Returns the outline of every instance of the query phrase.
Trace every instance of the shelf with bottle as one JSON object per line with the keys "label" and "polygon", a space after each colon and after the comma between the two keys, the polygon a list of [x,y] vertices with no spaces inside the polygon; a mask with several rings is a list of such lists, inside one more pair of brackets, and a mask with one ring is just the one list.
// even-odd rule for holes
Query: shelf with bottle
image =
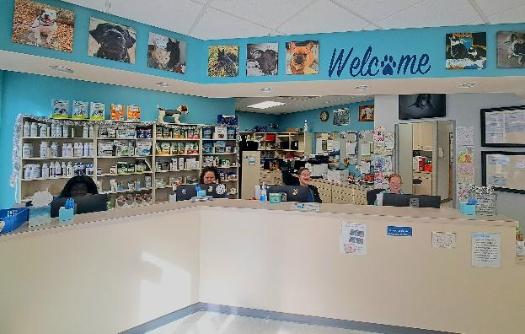
{"label": "shelf with bottle", "polygon": [[120,159],[118,158],[127,159],[138,159],[149,158],[153,156],[151,155],[147,155],[141,156],[143,155],[138,155],[136,156],[96,156],[97,159]]}
{"label": "shelf with bottle", "polygon": [[102,191],[99,193],[104,194],[113,194],[126,193],[141,192],[148,191],[152,191],[153,189],[154,188],[149,188],[143,187],[145,188],[135,189],[126,189],[108,190]]}
{"label": "shelf with bottle", "polygon": [[213,126],[204,126],[202,129],[202,141],[236,141],[238,132],[237,126],[229,125],[215,125]]}
{"label": "shelf with bottle", "polygon": [[94,164],[75,161],[60,161],[43,162],[42,164],[36,163],[23,164],[22,168],[21,181],[25,182],[34,181],[56,180],[70,178],[76,175],[87,175],[91,176],[94,175]]}
{"label": "shelf with bottle", "polygon": [[95,124],[84,121],[61,120],[45,119],[40,119],[29,117],[23,117],[22,135],[22,139],[32,140],[41,139],[65,139],[92,140],[95,135]]}
{"label": "shelf with bottle", "polygon": [[200,141],[201,136],[200,133],[201,126],[193,124],[156,124],[156,135],[155,137],[157,141]]}
{"label": "shelf with bottle", "polygon": [[152,171],[143,171],[145,172],[140,172],[124,173],[120,173],[116,174],[112,173],[106,173],[98,174],[97,177],[116,177],[120,176],[121,177],[126,176],[145,175],[149,175],[153,173]]}

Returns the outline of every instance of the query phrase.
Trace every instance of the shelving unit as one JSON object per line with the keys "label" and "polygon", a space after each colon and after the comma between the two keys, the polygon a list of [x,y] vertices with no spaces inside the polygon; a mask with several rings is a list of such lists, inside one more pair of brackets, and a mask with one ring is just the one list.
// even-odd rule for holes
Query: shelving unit
{"label": "shelving unit", "polygon": [[[23,135],[19,144],[20,158],[18,162],[21,167],[18,183],[17,200],[26,200],[38,191],[47,190],[56,197],[69,179],[78,174],[90,175],[96,183],[100,193],[110,194],[112,204],[123,205],[136,199],[141,203],[160,201],[167,201],[174,184],[196,184],[203,165],[202,143],[228,143],[229,152],[209,152],[204,155],[208,159],[216,158],[218,163],[216,167],[222,171],[223,181],[234,198],[238,192],[238,161],[237,130],[229,130],[232,138],[202,138],[203,125],[193,124],[183,124],[131,122],[119,122],[107,121],[101,122],[45,119],[24,116],[22,126],[28,122],[29,129],[21,129]],[[71,174],[55,176],[55,174],[42,178],[42,165],[60,164],[60,170],[65,163],[66,173],[69,161],[73,170]],[[62,156],[62,147],[71,143],[71,156]],[[37,165],[32,176],[28,170],[25,176],[26,168]],[[32,123],[37,124],[37,133],[30,133]],[[44,156],[40,156],[40,146],[46,141],[44,152]],[[58,137],[58,127],[61,135],[65,134],[69,137]],[[51,143],[57,154],[51,154]],[[216,126],[205,126],[214,130]],[[76,142],[77,151],[72,148]],[[85,153],[83,145],[88,145]],[[77,149],[81,143],[82,149]]]}
{"label": "shelving unit", "polygon": [[261,161],[266,160],[272,160],[277,158],[286,159],[293,159],[304,155],[308,155],[312,153],[312,133],[286,132],[243,132],[242,134],[247,136],[247,141],[254,141],[258,143],[258,149],[261,153]]}

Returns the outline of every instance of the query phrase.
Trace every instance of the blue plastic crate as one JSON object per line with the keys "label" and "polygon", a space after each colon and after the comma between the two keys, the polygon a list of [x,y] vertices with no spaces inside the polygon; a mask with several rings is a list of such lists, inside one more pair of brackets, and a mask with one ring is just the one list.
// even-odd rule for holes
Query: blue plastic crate
{"label": "blue plastic crate", "polygon": [[4,209],[0,210],[0,221],[4,222],[0,224],[0,234],[8,233],[14,231],[29,219],[29,208],[14,208],[12,209]]}

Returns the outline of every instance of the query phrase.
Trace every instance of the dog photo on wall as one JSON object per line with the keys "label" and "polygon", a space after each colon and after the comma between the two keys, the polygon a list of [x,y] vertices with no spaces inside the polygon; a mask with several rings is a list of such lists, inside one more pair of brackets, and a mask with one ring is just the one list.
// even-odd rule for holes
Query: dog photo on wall
{"label": "dog photo on wall", "polygon": [[247,44],[247,51],[246,72],[247,76],[263,76],[278,75],[278,43],[263,43],[259,44]]}
{"label": "dog photo on wall", "polygon": [[91,56],[134,64],[135,63],[136,39],[136,33],[134,29],[126,26],[105,21],[91,17],[89,29],[89,37],[88,54]]}
{"label": "dog photo on wall", "polygon": [[210,46],[208,50],[209,51],[208,60],[208,76],[213,77],[234,77],[238,75],[239,71],[239,46],[235,45],[218,45],[214,46]]}
{"label": "dog photo on wall", "polygon": [[72,52],[73,48],[73,38],[75,17],[72,11],[31,0],[16,0],[14,12],[12,39],[15,43],[30,45],[68,52]]}
{"label": "dog photo on wall", "polygon": [[157,34],[151,33],[149,35],[148,50],[148,67],[179,73],[184,73],[186,65],[186,43],[173,38]]}
{"label": "dog photo on wall", "polygon": [[446,35],[446,69],[484,69],[486,66],[486,32],[481,32],[479,33],[454,33]]}
{"label": "dog photo on wall", "polygon": [[525,32],[503,31],[497,33],[497,66],[504,68],[525,68]]}
{"label": "dog photo on wall", "polygon": [[308,40],[299,42],[292,41],[286,43],[286,73],[289,74],[301,75],[308,74],[319,74],[319,42],[317,41]]}

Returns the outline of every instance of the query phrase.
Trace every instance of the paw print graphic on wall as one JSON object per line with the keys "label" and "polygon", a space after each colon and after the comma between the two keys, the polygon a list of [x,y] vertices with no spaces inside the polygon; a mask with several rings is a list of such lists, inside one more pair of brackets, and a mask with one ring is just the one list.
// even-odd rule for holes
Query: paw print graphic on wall
{"label": "paw print graphic on wall", "polygon": [[382,75],[393,75],[394,73],[394,69],[395,69],[397,65],[392,56],[386,55],[385,54],[383,61],[381,61],[381,66],[383,69],[382,73],[384,74]]}

